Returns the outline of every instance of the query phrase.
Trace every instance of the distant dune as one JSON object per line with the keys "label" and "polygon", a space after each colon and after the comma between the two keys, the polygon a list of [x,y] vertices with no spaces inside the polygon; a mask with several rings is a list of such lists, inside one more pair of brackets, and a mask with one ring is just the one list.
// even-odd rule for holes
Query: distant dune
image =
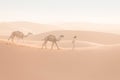
{"label": "distant dune", "polygon": [[25,32],[41,33],[44,32],[56,30],[63,30],[61,29],[70,30],[78,30],[93,31],[102,32],[113,33],[120,34],[119,30],[120,24],[98,24],[94,23],[82,22],[71,22],[67,23],[55,24],[51,25],[53,24],[44,24],[29,22],[21,21],[17,21],[19,22],[0,22],[0,34],[8,34],[13,31],[15,30],[19,30]]}
{"label": "distant dune", "polygon": [[39,48],[11,44],[9,45],[4,41],[0,41],[0,80],[120,80],[120,47],[119,43],[118,45],[105,46],[86,48],[81,48],[78,50],[73,50],[75,51],[63,49],[61,50],[42,50]]}
{"label": "distant dune", "polygon": [[0,34],[3,35],[8,35],[12,32],[18,30],[24,32],[24,33],[31,32],[35,34],[37,33],[48,32],[46,31],[56,30],[60,29],[60,28],[53,25],[46,24],[42,24],[29,22],[1,22],[0,25]]}
{"label": "distant dune", "polygon": [[[67,23],[62,23],[57,25],[57,26],[61,26],[72,30],[84,30],[91,31],[104,32],[111,33],[120,34],[119,28],[120,30],[120,24],[110,24],[96,23],[82,22],[69,22]],[[76,27],[79,29],[74,28]]]}
{"label": "distant dune", "polygon": [[28,39],[36,40],[37,41],[41,41],[41,39],[42,39],[46,36],[50,34],[56,35],[57,37],[62,34],[62,35],[66,36],[62,39],[65,40],[70,40],[70,42],[75,34],[78,38],[76,39],[80,41],[85,41],[94,43],[103,44],[115,44],[120,43],[120,35],[109,33],[100,32],[90,31],[83,31],[69,30],[57,30],[59,31],[54,31],[43,33],[29,37]]}

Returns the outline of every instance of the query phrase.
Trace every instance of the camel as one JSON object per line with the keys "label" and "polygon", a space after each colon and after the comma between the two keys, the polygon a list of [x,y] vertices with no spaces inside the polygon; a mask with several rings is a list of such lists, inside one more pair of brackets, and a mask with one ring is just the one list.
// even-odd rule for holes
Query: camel
{"label": "camel", "polygon": [[13,43],[14,41],[15,36],[16,38],[21,39],[23,40],[24,38],[30,36],[28,35],[32,35],[32,33],[28,33],[27,35],[24,35],[24,33],[19,31],[16,31],[12,32],[12,33],[8,39],[9,41],[10,39]]}
{"label": "camel", "polygon": [[50,35],[46,36],[43,40],[44,40],[44,43],[42,45],[42,49],[45,47],[47,50],[47,46],[46,45],[48,41],[52,42],[51,48],[52,50],[55,43],[56,46],[58,50],[59,48],[57,42],[58,41],[60,41],[64,36],[65,35],[60,35],[57,39],[55,35]]}
{"label": "camel", "polygon": [[73,44],[72,49],[75,49],[75,44],[77,36],[74,36],[72,42],[72,46]]}

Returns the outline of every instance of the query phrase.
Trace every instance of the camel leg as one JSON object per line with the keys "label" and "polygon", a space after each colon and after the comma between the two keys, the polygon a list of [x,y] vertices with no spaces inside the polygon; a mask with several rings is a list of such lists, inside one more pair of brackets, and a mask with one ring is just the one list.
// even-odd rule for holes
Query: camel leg
{"label": "camel leg", "polygon": [[51,46],[51,49],[53,49],[54,43],[54,41]]}
{"label": "camel leg", "polygon": [[43,49],[45,45],[45,42],[44,44],[43,42],[41,50],[42,49]]}
{"label": "camel leg", "polygon": [[55,43],[58,50],[59,50],[59,48],[56,42]]}
{"label": "camel leg", "polygon": [[9,43],[12,42],[13,43],[14,36],[11,35],[8,39]]}
{"label": "camel leg", "polygon": [[14,37],[11,35],[10,36],[8,39],[8,41]]}
{"label": "camel leg", "polygon": [[12,37],[11,36],[8,40],[8,44],[13,43],[14,43],[14,38]]}
{"label": "camel leg", "polygon": [[48,43],[46,41],[42,44],[42,48],[41,48],[42,50],[45,46],[45,49],[47,49],[46,45]]}
{"label": "camel leg", "polygon": [[47,42],[49,41],[46,41],[44,45],[45,47],[46,50],[47,48]]}
{"label": "camel leg", "polygon": [[8,39],[8,42],[11,38],[10,36]]}
{"label": "camel leg", "polygon": [[14,39],[13,37],[11,40],[13,44],[15,44]]}
{"label": "camel leg", "polygon": [[24,39],[22,37],[21,42],[24,43]]}
{"label": "camel leg", "polygon": [[7,45],[8,43],[8,45],[13,44],[14,44],[14,39],[13,38],[9,38],[8,41]]}
{"label": "camel leg", "polygon": [[45,49],[47,49],[47,42],[45,45]]}
{"label": "camel leg", "polygon": [[15,42],[14,41],[15,37],[14,35],[11,39],[11,40],[14,45]]}
{"label": "camel leg", "polygon": [[10,39],[8,39],[7,45],[11,44],[10,43]]}
{"label": "camel leg", "polygon": [[8,39],[8,44],[10,44],[11,35]]}
{"label": "camel leg", "polygon": [[20,39],[18,38],[16,38],[16,43],[19,43],[20,41]]}
{"label": "camel leg", "polygon": [[8,44],[10,44],[12,40],[13,36],[10,36],[8,39]]}

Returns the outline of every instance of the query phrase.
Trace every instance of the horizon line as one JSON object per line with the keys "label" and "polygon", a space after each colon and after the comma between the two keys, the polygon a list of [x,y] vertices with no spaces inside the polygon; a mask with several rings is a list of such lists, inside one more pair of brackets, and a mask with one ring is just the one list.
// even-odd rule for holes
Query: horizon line
{"label": "horizon line", "polygon": [[59,22],[47,23],[48,22],[45,23],[32,21],[26,21],[22,20],[24,21],[0,21],[0,23],[16,23],[14,22],[18,23],[16,22],[21,23],[30,23],[43,24],[55,25],[60,24],[69,23],[67,24],[72,23],[81,23],[94,24],[101,24],[112,25],[112,24],[116,25],[120,25],[120,23],[98,23],[94,22],[82,21],[71,21]]}

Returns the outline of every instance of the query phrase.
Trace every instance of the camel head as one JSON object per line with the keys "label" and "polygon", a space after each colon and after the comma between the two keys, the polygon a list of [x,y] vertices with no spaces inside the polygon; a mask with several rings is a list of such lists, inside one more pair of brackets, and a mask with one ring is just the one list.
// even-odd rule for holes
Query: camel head
{"label": "camel head", "polygon": [[28,34],[29,35],[33,35],[30,31]]}
{"label": "camel head", "polygon": [[65,35],[60,35],[61,38],[65,37],[63,36]]}
{"label": "camel head", "polygon": [[31,35],[33,35],[33,34],[29,32],[27,35],[24,36],[27,37]]}
{"label": "camel head", "polygon": [[56,40],[59,41],[63,38],[64,38],[64,35],[60,35],[58,39]]}

